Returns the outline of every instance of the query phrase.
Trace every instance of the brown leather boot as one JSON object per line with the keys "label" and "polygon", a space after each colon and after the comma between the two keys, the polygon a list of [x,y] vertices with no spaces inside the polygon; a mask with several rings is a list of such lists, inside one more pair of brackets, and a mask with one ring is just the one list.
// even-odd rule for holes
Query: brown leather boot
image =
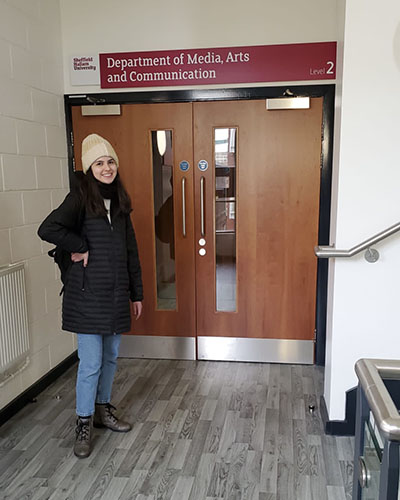
{"label": "brown leather boot", "polygon": [[92,417],[83,418],[78,416],[75,430],[76,434],[76,439],[74,447],[74,454],[79,458],[85,458],[89,456],[92,450],[91,448],[92,428]]}
{"label": "brown leather boot", "polygon": [[118,419],[113,413],[112,410],[116,410],[116,408],[108,403],[106,404],[96,404],[95,407],[94,423],[94,427],[105,427],[117,432],[127,432],[131,430],[132,426],[128,423]]}

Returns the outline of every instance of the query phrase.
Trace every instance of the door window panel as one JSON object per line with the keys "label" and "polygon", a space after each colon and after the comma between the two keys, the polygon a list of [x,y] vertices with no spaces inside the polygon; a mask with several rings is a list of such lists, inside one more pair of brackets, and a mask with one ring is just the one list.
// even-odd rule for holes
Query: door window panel
{"label": "door window panel", "polygon": [[173,157],[172,134],[171,130],[151,131],[152,149],[153,175],[154,209],[155,219],[155,243],[156,265],[157,299],[157,309],[168,310],[176,310],[176,281],[175,258],[175,244],[173,186]]}
{"label": "door window panel", "polygon": [[236,256],[236,153],[237,128],[215,128],[214,133],[214,154],[215,176],[215,233],[216,285],[216,311],[232,312],[236,311],[236,291],[237,287]]}

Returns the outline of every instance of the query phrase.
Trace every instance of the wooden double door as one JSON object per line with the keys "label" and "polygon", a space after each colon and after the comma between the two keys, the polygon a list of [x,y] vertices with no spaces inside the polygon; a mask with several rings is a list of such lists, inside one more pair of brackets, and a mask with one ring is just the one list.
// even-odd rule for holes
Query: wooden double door
{"label": "wooden double door", "polygon": [[[318,239],[322,107],[322,98],[312,98],[310,109],[267,111],[265,100],[121,105],[121,114],[116,116],[82,116],[80,107],[72,107],[75,160],[78,169],[80,162],[80,143],[88,133],[97,133],[107,138],[113,145],[119,157],[119,172],[134,204],[132,216],[139,247],[145,296],[143,318],[133,322],[132,339],[151,340],[153,348],[160,339],[160,357],[168,357],[168,342],[191,341],[193,356],[202,359],[231,359],[252,361],[313,362],[317,263],[313,251]],[[138,356],[147,356],[146,352],[135,343]]]}

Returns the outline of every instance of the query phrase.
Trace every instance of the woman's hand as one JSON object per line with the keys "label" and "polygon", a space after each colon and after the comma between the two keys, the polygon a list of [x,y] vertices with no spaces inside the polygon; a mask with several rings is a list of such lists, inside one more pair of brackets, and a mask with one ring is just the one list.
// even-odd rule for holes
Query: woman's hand
{"label": "woman's hand", "polygon": [[141,301],[136,301],[134,302],[133,303],[133,313],[135,317],[135,318],[137,321],[140,317],[142,313],[142,310],[143,306]]}
{"label": "woman's hand", "polygon": [[80,253],[74,252],[76,253],[71,253],[71,260],[74,262],[78,262],[83,261],[83,267],[87,267],[88,261],[89,253],[88,251],[84,253]]}

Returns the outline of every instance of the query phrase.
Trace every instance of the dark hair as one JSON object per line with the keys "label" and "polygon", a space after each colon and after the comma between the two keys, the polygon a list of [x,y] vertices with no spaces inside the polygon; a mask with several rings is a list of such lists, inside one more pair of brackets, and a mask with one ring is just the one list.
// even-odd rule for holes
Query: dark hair
{"label": "dark hair", "polygon": [[[100,191],[100,182],[94,177],[91,169],[90,168],[84,176],[83,174],[80,186],[80,192],[85,210],[90,214],[96,216],[106,216],[107,214],[104,203],[104,199]],[[111,185],[106,185],[103,187],[112,187],[112,201],[114,204],[114,209],[115,213],[121,212],[125,214],[129,214],[132,211],[131,200],[117,172],[117,176]]]}

